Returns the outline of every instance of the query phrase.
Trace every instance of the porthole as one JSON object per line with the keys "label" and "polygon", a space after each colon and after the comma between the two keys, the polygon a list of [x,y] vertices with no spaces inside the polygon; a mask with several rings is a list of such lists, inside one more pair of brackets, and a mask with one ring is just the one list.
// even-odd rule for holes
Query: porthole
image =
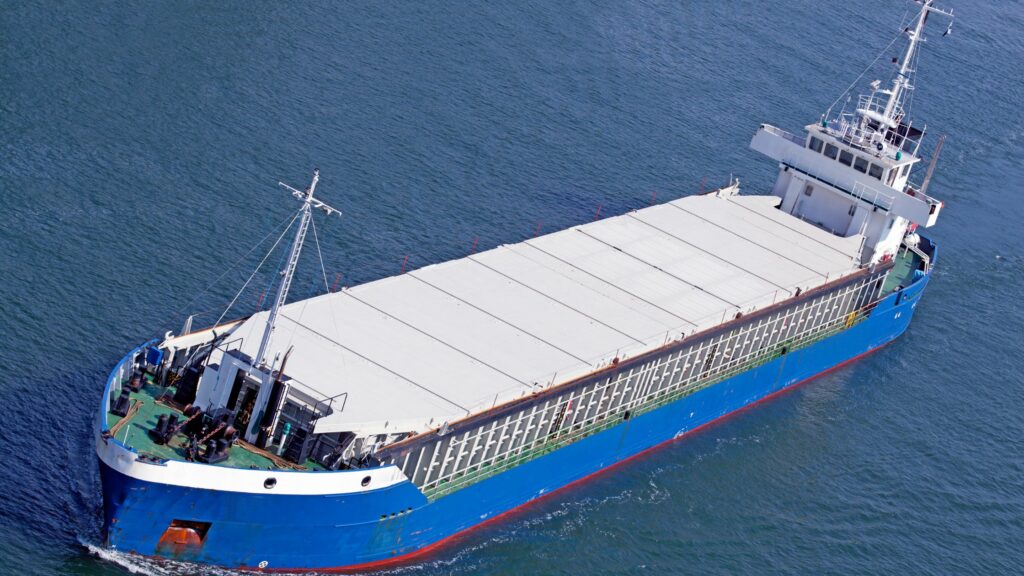
{"label": "porthole", "polygon": [[276,478],[270,477],[265,480],[263,485],[265,489],[273,489],[276,485],[277,481]]}
{"label": "porthole", "polygon": [[361,486],[365,487],[369,485],[371,482],[371,476],[367,476],[363,478],[361,482]]}

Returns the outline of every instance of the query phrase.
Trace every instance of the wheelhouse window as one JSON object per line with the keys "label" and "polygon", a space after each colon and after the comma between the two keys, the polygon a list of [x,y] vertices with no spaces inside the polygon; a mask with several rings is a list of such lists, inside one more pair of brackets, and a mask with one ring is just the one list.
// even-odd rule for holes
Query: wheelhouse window
{"label": "wheelhouse window", "polygon": [[816,152],[820,153],[823,147],[823,141],[813,136],[810,138],[808,147],[812,150]]}
{"label": "wheelhouse window", "polygon": [[831,144],[826,144],[824,150],[824,154],[828,157],[832,159],[836,159],[839,151],[837,147]]}
{"label": "wheelhouse window", "polygon": [[858,156],[855,159],[853,168],[860,172],[866,173],[868,168],[868,162],[863,158]]}
{"label": "wheelhouse window", "polygon": [[883,168],[875,164],[870,164],[868,175],[878,180],[882,180],[883,174]]}
{"label": "wheelhouse window", "polygon": [[905,176],[907,175],[909,171],[911,166],[910,164],[906,164],[903,168],[901,174],[901,176]]}
{"label": "wheelhouse window", "polygon": [[853,154],[845,150],[840,153],[839,162],[845,165],[850,166],[853,161]]}

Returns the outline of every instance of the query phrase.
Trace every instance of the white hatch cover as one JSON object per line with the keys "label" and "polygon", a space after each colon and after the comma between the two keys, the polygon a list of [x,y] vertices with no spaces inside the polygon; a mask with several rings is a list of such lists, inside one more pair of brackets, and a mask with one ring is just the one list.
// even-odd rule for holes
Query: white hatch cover
{"label": "white hatch cover", "polygon": [[[586,374],[616,357],[629,357],[663,344],[667,337],[696,332],[790,296],[799,288],[807,290],[856,270],[861,236],[841,238],[775,209],[780,199],[773,196],[702,196],[689,197],[587,224],[284,306],[269,346],[270,355],[294,345],[285,370],[288,376],[328,397],[348,393],[344,408],[318,421],[316,433],[351,431],[361,434],[420,432],[548,386]],[[234,334],[243,337],[242,352],[255,355],[267,311],[247,319]]]}

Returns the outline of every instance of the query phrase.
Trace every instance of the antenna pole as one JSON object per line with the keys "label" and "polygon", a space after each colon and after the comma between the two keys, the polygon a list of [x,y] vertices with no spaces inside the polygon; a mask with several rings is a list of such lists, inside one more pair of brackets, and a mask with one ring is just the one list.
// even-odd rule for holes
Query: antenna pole
{"label": "antenna pole", "polygon": [[317,208],[323,210],[329,215],[340,212],[314,198],[314,194],[319,178],[319,170],[314,170],[311,183],[306,191],[301,191],[282,183],[278,184],[292,192],[291,194],[303,202],[300,224],[292,244],[285,268],[280,272],[282,279],[277,292],[274,303],[270,311],[255,361],[254,366],[265,365],[267,349],[281,307],[285,303],[298,263],[299,258],[312,215],[312,208]]}
{"label": "antenna pole", "polygon": [[884,114],[886,119],[896,124],[896,119],[893,117],[905,91],[910,87],[908,76],[912,72],[910,68],[913,61],[913,57],[918,45],[922,40],[922,33],[929,13],[934,12],[952,17],[952,13],[933,7],[933,0],[923,0],[921,10],[912,29],[908,28],[906,31],[909,39],[909,43],[901,61],[899,70],[890,89],[889,99]]}
{"label": "antenna pole", "polygon": [[280,309],[285,304],[312,216],[312,208],[319,208],[329,215],[339,211],[314,198],[314,194],[319,178],[319,170],[314,170],[311,184],[304,192],[282,183],[278,184],[291,192],[293,196],[302,201],[300,224],[294,239],[284,268],[280,273],[282,278],[272,307],[268,315],[258,351],[253,361],[252,368],[261,368],[261,377],[262,383],[255,402],[254,413],[257,417],[252,420],[252,425],[245,438],[251,442],[257,433],[268,398],[272,382],[271,367],[267,366],[266,356],[272,334],[275,328]]}

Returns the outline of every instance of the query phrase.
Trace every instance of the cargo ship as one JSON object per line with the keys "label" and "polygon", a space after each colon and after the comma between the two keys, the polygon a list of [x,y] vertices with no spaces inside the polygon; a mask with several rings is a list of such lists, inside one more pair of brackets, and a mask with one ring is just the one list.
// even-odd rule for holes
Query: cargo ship
{"label": "cargo ship", "polygon": [[109,374],[96,414],[95,443],[102,479],[105,545],[114,550],[232,568],[287,572],[364,570],[417,558],[471,529],[869,353],[905,332],[937,262],[937,245],[920,231],[935,224],[943,204],[927,194],[942,139],[925,162],[921,147],[926,130],[908,116],[916,58],[929,14],[952,15],[925,1],[900,34],[907,47],[893,62],[891,82],[872,81],[864,94],[827,113],[799,135],[762,123],[750,147],[777,162],[780,170],[769,195],[741,195],[738,179],[726,186],[341,290],[320,295],[288,303],[288,294],[309,230],[337,211],[317,197],[318,172],[306,189],[285,187],[298,201],[298,209],[268,235],[283,255],[271,305],[247,317],[195,328],[193,320],[128,352]]}

